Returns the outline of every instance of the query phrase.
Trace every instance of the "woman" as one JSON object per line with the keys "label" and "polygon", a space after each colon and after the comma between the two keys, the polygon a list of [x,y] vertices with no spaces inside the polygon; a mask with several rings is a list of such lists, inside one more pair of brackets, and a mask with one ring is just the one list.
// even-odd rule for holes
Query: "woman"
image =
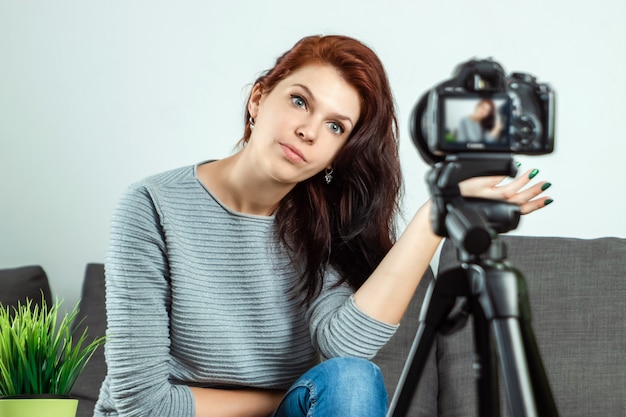
{"label": "woman", "polygon": [[[393,238],[401,178],[398,155],[394,104],[386,74],[377,56],[360,42],[343,36],[305,37],[276,61],[276,65],[255,82],[247,103],[242,146],[234,155],[153,176],[131,187],[123,197],[113,217],[110,248],[106,262],[108,337],[106,348],[108,372],[95,413],[99,416],[383,416],[388,398],[379,369],[369,361],[393,334],[441,238],[432,233],[429,220],[430,203],[420,208],[400,239]],[[499,179],[488,178],[464,183],[464,193],[494,197],[512,195],[526,213],[545,205],[545,198],[532,199],[542,192],[539,185],[517,193],[530,180],[526,176],[504,187],[494,187]]]}
{"label": "woman", "polygon": [[461,142],[494,142],[498,140],[503,127],[501,122],[497,117],[493,100],[483,99],[476,104],[474,111],[470,116],[465,117],[460,121],[457,136],[457,140]]}

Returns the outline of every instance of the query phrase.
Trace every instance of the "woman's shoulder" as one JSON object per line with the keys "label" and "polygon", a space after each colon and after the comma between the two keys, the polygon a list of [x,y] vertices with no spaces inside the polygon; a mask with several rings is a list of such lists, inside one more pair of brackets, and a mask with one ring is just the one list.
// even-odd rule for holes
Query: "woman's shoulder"
{"label": "woman's shoulder", "polygon": [[473,122],[470,117],[471,116],[465,116],[461,118],[459,122],[460,124],[465,125],[472,124]]}
{"label": "woman's shoulder", "polygon": [[151,188],[167,187],[173,184],[184,182],[194,179],[194,174],[196,165],[189,165],[160,172],[146,177],[130,186],[137,186]]}
{"label": "woman's shoulder", "polygon": [[153,221],[157,217],[163,218],[164,214],[188,208],[188,202],[193,201],[201,189],[195,177],[195,165],[188,165],[154,174],[130,184],[122,193],[115,210],[118,218],[135,220],[146,219]]}
{"label": "woman's shoulder", "polygon": [[197,184],[195,177],[195,173],[196,165],[188,165],[150,175],[132,183],[126,187],[125,194],[158,194],[162,192],[171,192],[171,190],[177,190],[181,192]]}
{"label": "woman's shoulder", "polygon": [[189,165],[153,174],[148,176],[127,186],[122,194],[120,202],[122,204],[131,202],[146,201],[152,201],[152,204],[166,196],[172,196],[175,198],[184,198],[184,195],[192,192],[197,186],[197,182],[195,179],[195,165]]}

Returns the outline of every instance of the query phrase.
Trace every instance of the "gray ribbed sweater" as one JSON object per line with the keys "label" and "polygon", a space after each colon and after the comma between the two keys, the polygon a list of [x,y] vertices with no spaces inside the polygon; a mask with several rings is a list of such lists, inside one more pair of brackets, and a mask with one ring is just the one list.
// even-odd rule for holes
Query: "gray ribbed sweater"
{"label": "gray ribbed sweater", "polygon": [[194,402],[188,386],[288,388],[293,381],[324,357],[347,356],[372,357],[394,333],[396,327],[379,322],[365,315],[354,304],[351,290],[346,286],[332,287],[338,276],[329,272],[322,294],[306,310],[290,295],[298,276],[297,270],[275,237],[273,217],[247,215],[235,212],[222,205],[197,179],[195,165],[150,177],[130,187],[121,199],[113,215],[110,238],[111,242],[106,261],[107,344],[105,348],[108,370],[96,409],[96,416],[149,416],[190,417],[194,416]]}

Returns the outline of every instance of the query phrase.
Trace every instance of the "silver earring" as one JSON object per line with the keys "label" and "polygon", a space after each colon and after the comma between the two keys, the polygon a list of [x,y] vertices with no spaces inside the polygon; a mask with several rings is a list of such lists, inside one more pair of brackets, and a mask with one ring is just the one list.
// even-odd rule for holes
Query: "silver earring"
{"label": "silver earring", "polygon": [[255,122],[251,115],[248,121],[249,121],[250,129],[254,129],[255,125]]}
{"label": "silver earring", "polygon": [[334,170],[331,168],[326,168],[324,178],[327,184],[330,184],[332,181],[333,177],[332,173],[333,175]]}

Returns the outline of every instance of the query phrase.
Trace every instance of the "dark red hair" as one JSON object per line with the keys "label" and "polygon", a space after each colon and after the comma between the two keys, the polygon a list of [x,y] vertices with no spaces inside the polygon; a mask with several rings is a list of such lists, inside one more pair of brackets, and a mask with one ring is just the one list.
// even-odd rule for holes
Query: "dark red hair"
{"label": "dark red hair", "polygon": [[[360,116],[347,142],[339,152],[333,164],[333,179],[330,185],[326,184],[322,173],[300,183],[282,200],[276,213],[278,235],[290,250],[293,260],[303,266],[301,289],[308,302],[320,291],[326,269],[330,265],[356,290],[370,275],[391,247],[395,239],[395,223],[402,180],[398,155],[397,128],[395,105],[385,70],[377,55],[366,45],[350,37],[334,36],[312,36],[303,38],[291,49],[277,59],[275,66],[256,80],[263,93],[268,93],[282,80],[301,67],[312,64],[332,65],[358,92],[361,99]],[[243,143],[250,138],[249,114],[246,110]]]}
{"label": "dark red hair", "polygon": [[495,125],[496,120],[495,111],[495,105],[493,101],[489,99],[483,99],[475,106],[477,107],[485,103],[489,108],[489,112],[484,118],[479,121],[479,123],[484,130],[489,131],[493,129]]}

